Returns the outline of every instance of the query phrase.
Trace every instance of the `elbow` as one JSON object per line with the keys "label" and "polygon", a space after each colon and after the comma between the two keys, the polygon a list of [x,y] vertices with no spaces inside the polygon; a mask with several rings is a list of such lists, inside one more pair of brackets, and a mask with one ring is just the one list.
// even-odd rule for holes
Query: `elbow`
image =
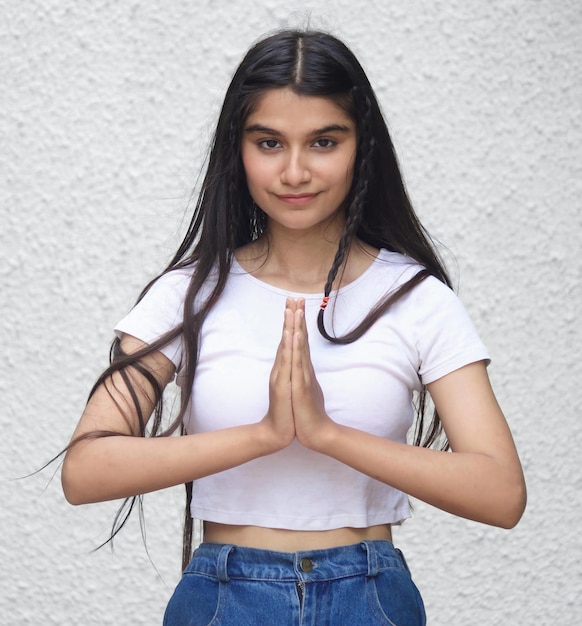
{"label": "elbow", "polygon": [[76,486],[70,471],[69,472],[68,464],[65,462],[62,469],[61,476],[61,484],[64,496],[67,502],[72,505],[77,505],[82,504],[80,497],[79,491]]}
{"label": "elbow", "polygon": [[524,479],[514,486],[508,493],[504,499],[505,505],[495,525],[508,530],[514,528],[518,523],[522,517],[526,507],[527,499],[527,491]]}
{"label": "elbow", "polygon": [[87,497],[87,489],[82,479],[82,472],[68,455],[64,461],[61,473],[61,484],[65,498],[68,503],[75,506],[91,502],[91,499]]}

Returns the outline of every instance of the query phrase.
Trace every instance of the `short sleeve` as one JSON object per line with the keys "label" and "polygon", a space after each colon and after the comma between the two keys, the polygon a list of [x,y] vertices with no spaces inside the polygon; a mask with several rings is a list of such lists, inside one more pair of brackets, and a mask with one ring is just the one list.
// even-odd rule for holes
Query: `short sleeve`
{"label": "short sleeve", "polygon": [[417,286],[411,294],[414,309],[415,339],[419,366],[418,373],[423,384],[428,384],[463,366],[482,360],[489,364],[490,356],[465,308],[455,293],[446,285],[434,277],[429,277]]}
{"label": "short sleeve", "polygon": [[[184,301],[187,288],[192,274],[184,270],[176,270],[161,276],[151,287],[141,300],[115,327],[114,331],[118,337],[123,333],[131,335],[148,344],[156,340],[182,323]],[[180,335],[167,345],[161,348],[161,352],[174,363],[177,373],[180,369],[182,364],[182,339]]]}

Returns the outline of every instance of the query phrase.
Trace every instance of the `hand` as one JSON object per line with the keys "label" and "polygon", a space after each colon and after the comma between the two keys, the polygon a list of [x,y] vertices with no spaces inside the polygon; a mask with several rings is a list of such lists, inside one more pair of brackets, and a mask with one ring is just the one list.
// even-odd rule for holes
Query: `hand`
{"label": "hand", "polygon": [[294,328],[292,348],[291,386],[292,409],[296,436],[300,443],[309,449],[317,449],[322,441],[326,434],[330,433],[334,423],[325,412],[324,397],[316,377],[311,360],[305,316],[305,302],[302,298],[295,303],[293,316],[294,322]]}
{"label": "hand", "polygon": [[295,427],[293,418],[292,401],[291,371],[292,365],[292,351],[294,327],[294,317],[296,306],[295,300],[287,298],[282,335],[277,351],[269,382],[269,408],[261,423],[266,435],[268,445],[273,448],[273,452],[284,448],[290,444],[295,437]]}

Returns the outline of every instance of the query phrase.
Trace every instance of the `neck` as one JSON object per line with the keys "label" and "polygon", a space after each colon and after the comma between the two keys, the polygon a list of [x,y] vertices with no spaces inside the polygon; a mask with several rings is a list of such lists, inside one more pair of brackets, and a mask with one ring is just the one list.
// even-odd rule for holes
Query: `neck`
{"label": "neck", "polygon": [[343,229],[343,222],[339,224],[329,224],[323,229],[303,231],[285,229],[275,224],[270,224],[262,238],[239,252],[237,256],[243,266],[257,276],[285,288],[296,291],[317,293],[323,291],[329,271],[333,263]]}
{"label": "neck", "polygon": [[295,275],[314,280],[321,279],[325,280],[335,257],[338,248],[339,238],[315,238],[308,235],[303,236],[298,233],[292,233],[291,236],[273,237],[267,236],[268,261],[273,267],[290,276]]}
{"label": "neck", "polygon": [[[313,238],[307,234],[294,231],[283,236],[283,232],[276,235],[270,232],[260,239],[236,251],[237,259],[244,269],[259,279],[282,289],[303,293],[322,293],[338,247],[339,235],[334,239],[330,236]],[[378,250],[356,239],[351,246],[343,267],[339,270],[333,288],[338,288],[337,277],[341,277],[341,284],[345,285],[357,279],[370,265],[378,254]]]}
{"label": "neck", "polygon": [[343,212],[339,211],[328,220],[306,230],[290,230],[273,221],[268,224],[267,235],[269,246],[269,255],[278,266],[280,270],[290,276],[295,275],[305,281],[311,281],[313,285],[320,283],[322,290],[327,278],[328,274],[338,249],[340,240],[345,228],[345,218]]}

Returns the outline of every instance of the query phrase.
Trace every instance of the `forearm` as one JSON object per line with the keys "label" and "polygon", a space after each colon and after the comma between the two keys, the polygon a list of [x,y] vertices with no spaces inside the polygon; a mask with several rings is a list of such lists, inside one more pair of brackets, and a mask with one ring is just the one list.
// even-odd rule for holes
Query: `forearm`
{"label": "forearm", "polygon": [[509,463],[503,463],[492,457],[477,453],[443,452],[395,442],[355,429],[336,425],[330,432],[318,450],[359,471],[432,505],[455,515],[502,527],[512,527],[519,521],[525,505],[525,488],[520,466]]}
{"label": "forearm", "polygon": [[63,487],[67,500],[73,504],[81,504],[116,499],[145,493],[191,481],[195,479],[231,468],[275,451],[265,437],[260,423],[205,433],[176,437],[145,438],[129,436],[112,436],[86,440],[73,445],[66,455],[62,473]]}

